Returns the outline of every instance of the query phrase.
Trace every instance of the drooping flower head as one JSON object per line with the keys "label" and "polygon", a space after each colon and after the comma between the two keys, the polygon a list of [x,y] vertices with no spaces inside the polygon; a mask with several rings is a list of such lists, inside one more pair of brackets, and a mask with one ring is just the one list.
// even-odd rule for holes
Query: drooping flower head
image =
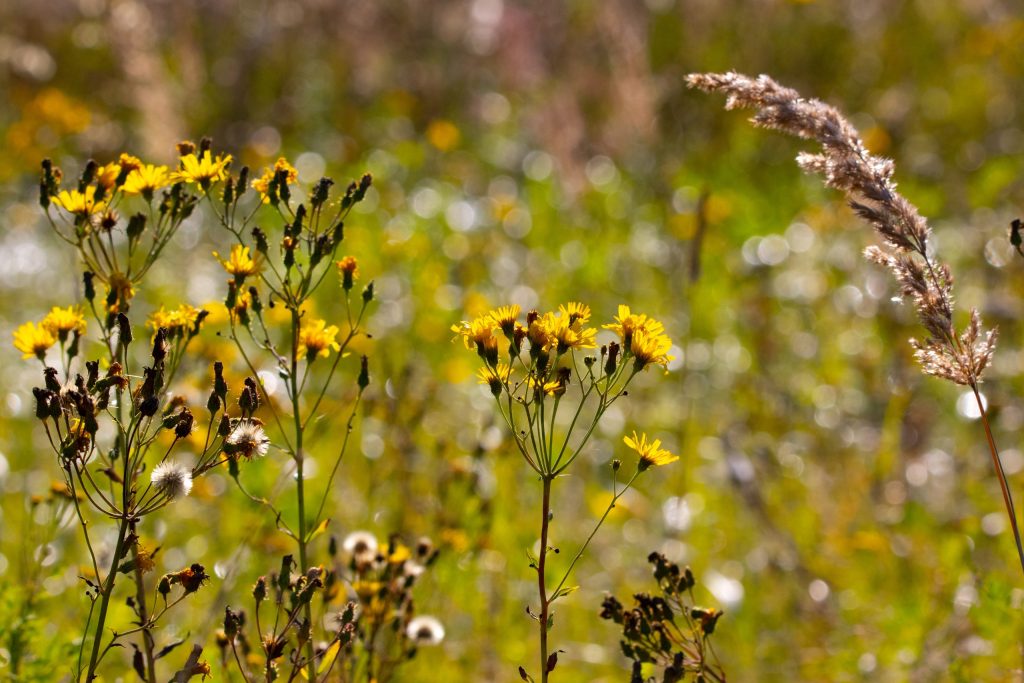
{"label": "drooping flower head", "polygon": [[632,438],[627,436],[623,438],[624,443],[639,455],[638,470],[642,472],[653,466],[662,466],[676,461],[680,458],[667,450],[661,448],[661,441],[657,439],[649,442],[645,432],[638,435],[634,430]]}
{"label": "drooping flower head", "polygon": [[327,326],[325,321],[321,319],[304,321],[299,331],[297,355],[311,361],[318,356],[328,357],[332,349],[336,352],[340,351],[340,346],[336,340],[339,328],[333,325]]}
{"label": "drooping flower head", "polygon": [[479,369],[477,373],[478,383],[488,385],[492,393],[496,396],[500,394],[504,386],[508,384],[512,373],[512,367],[504,363],[498,363],[495,367],[485,366]]}
{"label": "drooping flower head", "polygon": [[57,338],[48,330],[41,325],[37,327],[34,322],[26,322],[15,330],[13,334],[13,342],[16,349],[22,353],[24,359],[35,357],[44,360],[46,351],[57,343]]}
{"label": "drooping flower head", "polygon": [[178,498],[189,495],[193,485],[191,470],[183,465],[170,461],[166,461],[156,466],[152,471],[151,480],[154,487],[172,499]]}
{"label": "drooping flower head", "polygon": [[457,334],[456,338],[461,337],[467,349],[475,349],[482,358],[483,358],[491,365],[497,364],[498,340],[494,333],[497,328],[495,321],[490,315],[484,315],[470,322],[464,320],[450,329]]}

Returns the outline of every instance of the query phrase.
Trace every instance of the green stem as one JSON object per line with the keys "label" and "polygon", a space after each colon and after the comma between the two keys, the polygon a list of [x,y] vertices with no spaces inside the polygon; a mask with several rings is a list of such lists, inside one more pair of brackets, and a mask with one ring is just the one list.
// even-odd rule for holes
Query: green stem
{"label": "green stem", "polygon": [[[290,377],[295,433],[295,449],[298,522],[298,540],[300,570],[304,576],[309,568],[307,556],[307,529],[305,505],[304,477],[303,426],[300,409],[300,400],[297,379],[298,358],[297,353],[300,324],[300,314],[298,308],[294,306],[292,313],[293,342],[291,352],[291,370]],[[314,646],[312,637],[306,644],[308,680],[315,683],[316,679],[316,667]],[[312,625],[312,614],[308,601],[304,607],[304,618]]]}
{"label": "green stem", "polygon": [[95,679],[95,675],[100,656],[100,647],[109,603],[113,590],[119,564],[124,552],[125,540],[129,526],[127,513],[122,519],[109,571],[101,592],[101,602],[95,630],[86,683],[90,683]]}
{"label": "green stem", "polygon": [[538,578],[538,591],[541,607],[538,617],[539,629],[541,683],[548,683],[548,636],[549,608],[550,604],[546,588],[546,577],[545,572],[548,543],[548,531],[551,514],[550,505],[550,499],[552,479],[551,475],[544,475],[542,478],[543,484],[542,516],[540,547],[537,570]]}

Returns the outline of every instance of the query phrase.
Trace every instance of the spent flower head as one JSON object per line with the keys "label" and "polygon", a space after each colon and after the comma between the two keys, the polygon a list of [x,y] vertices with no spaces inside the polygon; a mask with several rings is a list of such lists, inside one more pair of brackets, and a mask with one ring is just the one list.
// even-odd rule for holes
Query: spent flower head
{"label": "spent flower head", "polygon": [[191,469],[181,464],[170,461],[166,461],[154,467],[151,476],[151,482],[157,490],[174,499],[189,495],[193,485]]}
{"label": "spent flower head", "polygon": [[405,631],[406,637],[413,641],[418,645],[439,645],[445,636],[445,630],[441,622],[433,616],[424,615],[420,615],[409,621]]}
{"label": "spent flower head", "polygon": [[256,456],[264,456],[268,451],[270,442],[265,433],[262,423],[254,418],[239,419],[225,439],[224,451],[229,455],[251,459]]}

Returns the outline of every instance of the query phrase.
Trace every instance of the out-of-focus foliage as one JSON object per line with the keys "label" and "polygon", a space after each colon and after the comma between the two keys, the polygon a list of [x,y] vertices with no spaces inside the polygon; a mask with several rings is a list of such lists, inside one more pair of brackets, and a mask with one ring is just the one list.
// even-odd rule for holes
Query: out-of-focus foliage
{"label": "out-of-focus foliage", "polygon": [[[81,0],[0,5],[0,216],[0,340],[22,322],[80,299],[74,256],[45,228],[35,199],[39,158],[50,156],[72,176],[89,155],[104,163],[124,150],[172,164],[174,142],[206,134],[253,169],[288,155],[304,182],[373,172],[375,185],[348,223],[346,239],[376,283],[379,305],[368,320],[376,369],[336,491],[334,534],[362,528],[436,538],[441,554],[415,596],[421,612],[445,615],[444,645],[422,650],[402,674],[410,680],[518,680],[514,666],[535,656],[525,607],[534,589],[522,550],[537,539],[522,515],[537,508],[536,491],[474,378],[475,360],[450,344],[450,324],[499,304],[585,300],[597,311],[630,301],[659,318],[677,344],[669,378],[646,382],[641,399],[610,411],[555,509],[563,548],[584,537],[609,499],[608,461],[621,453],[621,433],[639,422],[683,459],[623,498],[574,574],[581,588],[558,607],[565,651],[557,665],[566,680],[627,680],[615,630],[597,617],[603,593],[644,589],[652,549],[695,569],[702,601],[725,610],[715,632],[715,651],[733,680],[1000,680],[1019,665],[1021,582],[980,427],[954,388],[919,375],[905,340],[917,332],[911,311],[890,302],[895,287],[858,253],[872,238],[837,198],[794,168],[797,142],[755,131],[682,83],[690,71],[764,72],[849,112],[873,151],[895,158],[902,191],[934,221],[936,246],[957,276],[961,307],[975,306],[1001,330],[1001,344],[984,388],[1015,492],[1024,480],[1024,457],[1014,438],[1024,425],[1021,337],[1024,260],[1016,260],[1005,231],[1024,202],[1024,113],[1019,102],[1024,24],[1013,2],[960,0],[504,2],[500,0],[339,3],[317,0],[272,3]],[[0,353],[0,529],[0,676],[42,681],[70,668],[62,643],[75,637],[66,604],[83,599],[74,529],[57,529],[29,502],[60,475],[32,418],[31,390],[37,370],[8,345]],[[196,560],[212,570],[211,591],[157,633],[159,644],[209,631],[230,595],[244,594],[266,568],[257,560],[286,550],[272,523],[222,478],[211,474],[154,534],[160,573]],[[183,226],[136,299],[141,314],[178,301],[213,308],[222,296],[223,275],[211,252],[231,244],[199,216]],[[234,360],[227,340],[211,335],[195,341],[205,356],[188,369],[199,397],[207,359]],[[253,484],[263,491],[284,490],[288,475],[272,454]],[[316,441],[331,451],[345,425],[329,417],[314,429]],[[15,660],[15,637],[33,644]]]}

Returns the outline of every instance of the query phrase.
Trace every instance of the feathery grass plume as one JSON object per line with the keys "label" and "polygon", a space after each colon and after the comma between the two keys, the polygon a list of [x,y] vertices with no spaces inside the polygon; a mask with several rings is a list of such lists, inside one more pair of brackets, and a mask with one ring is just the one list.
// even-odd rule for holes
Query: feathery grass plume
{"label": "feathery grass plume", "polygon": [[765,74],[755,78],[732,72],[724,74],[689,74],[687,84],[707,92],[721,92],[727,95],[726,109],[748,108],[757,110],[751,121],[755,126],[780,131],[821,144],[821,153],[799,153],[797,163],[805,172],[823,174],[826,185],[844,192],[852,209],[876,230],[885,247],[873,245],[864,250],[866,258],[888,268],[896,279],[902,296],[912,302],[928,335],[924,340],[910,339],[923,372],[971,388],[979,408],[991,454],[1015,538],[1021,566],[1024,572],[1024,552],[1011,496],[978,387],[994,353],[997,330],[983,331],[979,312],[972,308],[967,326],[959,332],[954,323],[953,277],[947,264],[936,261],[927,244],[931,229],[913,204],[895,190],[893,161],[870,154],[856,130],[836,109],[816,99],[806,99],[793,89],[783,87]]}

